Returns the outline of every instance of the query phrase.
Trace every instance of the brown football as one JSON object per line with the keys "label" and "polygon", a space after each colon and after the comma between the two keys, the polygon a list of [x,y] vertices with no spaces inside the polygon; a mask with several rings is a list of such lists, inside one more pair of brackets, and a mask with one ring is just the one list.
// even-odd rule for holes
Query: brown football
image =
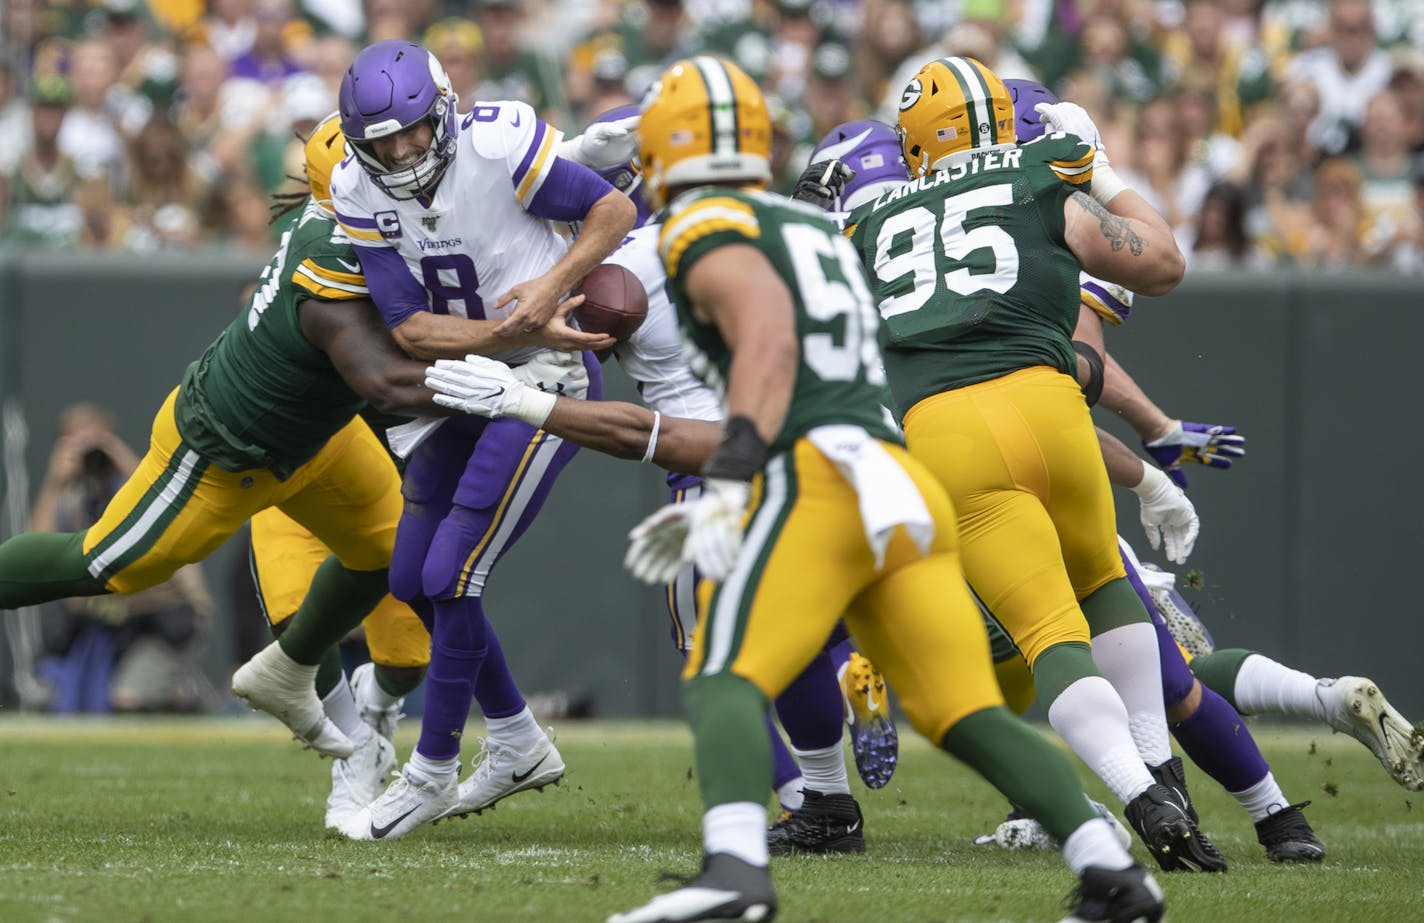
{"label": "brown football", "polygon": [[639,328],[647,316],[648,304],[645,289],[636,275],[624,267],[616,264],[605,263],[596,267],[584,278],[576,293],[585,295],[585,300],[573,313],[579,327],[586,332],[607,334],[620,341],[627,339]]}

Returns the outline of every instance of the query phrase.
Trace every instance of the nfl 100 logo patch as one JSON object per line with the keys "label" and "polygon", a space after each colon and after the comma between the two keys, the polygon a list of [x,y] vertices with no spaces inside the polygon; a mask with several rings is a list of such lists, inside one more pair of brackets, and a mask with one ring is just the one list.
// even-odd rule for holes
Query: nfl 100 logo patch
{"label": "nfl 100 logo patch", "polygon": [[427,231],[432,233],[436,231],[440,215],[424,215],[420,220],[422,225]]}

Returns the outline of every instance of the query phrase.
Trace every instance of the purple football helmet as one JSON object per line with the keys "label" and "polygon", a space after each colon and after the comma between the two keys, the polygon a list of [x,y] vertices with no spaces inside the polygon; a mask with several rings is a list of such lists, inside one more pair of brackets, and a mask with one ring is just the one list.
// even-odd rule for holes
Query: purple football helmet
{"label": "purple football helmet", "polygon": [[[390,197],[403,200],[431,194],[454,157],[457,143],[456,98],[447,75],[433,54],[420,45],[395,39],[378,42],[362,49],[344,76],[339,91],[340,127],[365,171]],[[414,163],[393,170],[386,167],[375,156],[373,142],[414,125],[427,120],[433,131],[433,139],[425,154]]]}
{"label": "purple football helmet", "polygon": [[877,194],[887,184],[901,184],[908,180],[908,172],[902,160],[900,143],[894,128],[875,120],[858,120],[837,125],[817,144],[808,161],[814,163],[835,159],[845,162],[857,175],[844,186],[840,199],[832,204],[833,211],[848,211]]}
{"label": "purple football helmet", "polygon": [[1043,85],[1030,80],[1012,79],[1004,81],[1014,103],[1017,141],[1022,144],[1042,136],[1046,132],[1046,127],[1035,110],[1035,106],[1041,103],[1053,104],[1059,102],[1058,98]]}
{"label": "purple football helmet", "polygon": [[[651,215],[651,209],[643,193],[643,178],[640,167],[635,155],[634,159],[612,168],[596,171],[613,186],[631,199],[637,208],[635,228],[643,226]],[[640,106],[633,104],[608,109],[591,120],[590,125],[615,122],[641,114]]]}

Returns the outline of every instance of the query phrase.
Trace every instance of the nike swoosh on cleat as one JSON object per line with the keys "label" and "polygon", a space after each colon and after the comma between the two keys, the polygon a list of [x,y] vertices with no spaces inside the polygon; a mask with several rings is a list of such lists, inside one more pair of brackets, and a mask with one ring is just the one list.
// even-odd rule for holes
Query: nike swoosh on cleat
{"label": "nike swoosh on cleat", "polygon": [[547,752],[544,757],[532,766],[528,771],[523,774],[512,772],[512,778],[515,784],[521,783],[529,779],[542,763],[546,761],[549,755]]}
{"label": "nike swoosh on cleat", "polygon": [[867,690],[867,711],[874,712],[878,710],[874,692],[874,686],[872,683]]}
{"label": "nike swoosh on cleat", "polygon": [[373,823],[370,828],[373,839],[382,839],[392,831],[394,827],[415,812],[419,808],[413,808],[390,823],[382,827],[378,827]]}
{"label": "nike swoosh on cleat", "polygon": [[859,831],[863,823],[862,819],[858,818],[857,821],[847,827],[846,834],[852,835]]}

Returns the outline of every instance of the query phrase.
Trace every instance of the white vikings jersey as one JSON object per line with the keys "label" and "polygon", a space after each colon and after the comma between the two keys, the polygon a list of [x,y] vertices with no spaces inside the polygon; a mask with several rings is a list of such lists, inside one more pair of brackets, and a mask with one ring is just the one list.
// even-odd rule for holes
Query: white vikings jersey
{"label": "white vikings jersey", "polygon": [[[428,205],[420,200],[395,200],[386,195],[369,177],[354,156],[347,156],[332,173],[331,192],[339,223],[358,247],[394,249],[409,272],[426,292],[426,310],[474,319],[502,320],[515,310],[515,302],[496,309],[491,304],[514,286],[546,273],[568,249],[552,222],[527,211],[554,166],[560,133],[537,118],[529,104],[515,101],[477,102],[471,112],[461,117],[456,154]],[[538,350],[525,348],[494,353],[494,357],[516,365]],[[378,305],[393,327],[404,317],[391,315],[391,306]]]}
{"label": "white vikings jersey", "polygon": [[634,230],[606,261],[623,266],[639,278],[647,292],[648,314],[644,322],[630,338],[615,347],[614,353],[623,369],[637,384],[641,397],[650,408],[668,416],[713,421],[722,420],[722,407],[717,395],[694,375],[684,354],[676,311],[666,293],[666,273],[658,249],[659,224],[649,224]]}

